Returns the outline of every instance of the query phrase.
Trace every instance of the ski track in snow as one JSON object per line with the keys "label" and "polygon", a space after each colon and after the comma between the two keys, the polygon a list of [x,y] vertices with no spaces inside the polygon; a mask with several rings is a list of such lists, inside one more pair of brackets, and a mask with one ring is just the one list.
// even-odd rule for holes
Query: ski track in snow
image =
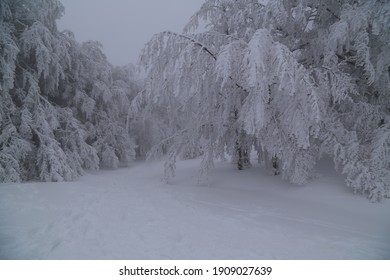
{"label": "ski track in snow", "polygon": [[170,186],[160,182],[162,163],[136,164],[131,168],[112,171],[102,171],[94,175],[87,175],[75,182],[54,184],[50,183],[0,184],[0,259],[390,259],[390,203],[374,204],[359,196],[354,196],[345,189],[338,177],[331,172],[326,176],[315,181],[306,187],[294,187],[276,177],[267,177],[257,168],[241,172],[234,171],[234,166],[220,162],[212,173],[210,187],[197,187],[195,176],[199,160],[179,162],[178,176]]}

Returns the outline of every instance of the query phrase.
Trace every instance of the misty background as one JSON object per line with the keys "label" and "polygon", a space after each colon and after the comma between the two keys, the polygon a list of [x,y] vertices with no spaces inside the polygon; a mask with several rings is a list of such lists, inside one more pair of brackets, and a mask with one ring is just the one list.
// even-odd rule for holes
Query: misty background
{"label": "misty background", "polygon": [[85,0],[81,1],[77,0],[60,0],[65,8],[65,13],[58,23],[59,30],[71,30],[75,35],[77,41],[83,42],[91,40],[102,42],[104,48],[103,50],[110,62],[114,65],[120,66],[137,62],[138,56],[145,43],[149,41],[153,35],[162,31],[168,30],[176,32],[181,32],[183,28],[193,14],[199,9],[203,2],[202,0],[145,0],[141,1],[135,0]]}

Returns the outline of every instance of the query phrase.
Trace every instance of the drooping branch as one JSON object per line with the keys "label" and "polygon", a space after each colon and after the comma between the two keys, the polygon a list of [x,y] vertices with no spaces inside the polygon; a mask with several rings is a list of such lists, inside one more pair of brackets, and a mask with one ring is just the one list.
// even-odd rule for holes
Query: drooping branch
{"label": "drooping branch", "polygon": [[[214,54],[206,45],[199,41],[193,38],[186,35],[173,32],[169,31],[166,31],[162,33],[165,34],[170,35],[182,38],[191,42],[196,46],[200,47],[201,49],[202,50],[212,57],[216,62],[217,60],[217,55]],[[231,81],[233,81],[236,87],[243,91],[247,94],[249,94],[249,91],[239,84],[240,83],[235,82],[232,76],[228,76]]]}
{"label": "drooping branch", "polygon": [[185,39],[192,42],[195,45],[199,47],[207,53],[215,60],[217,60],[217,56],[211,52],[207,46],[193,38],[185,35],[169,31],[166,31],[162,33],[164,34],[171,35]]}

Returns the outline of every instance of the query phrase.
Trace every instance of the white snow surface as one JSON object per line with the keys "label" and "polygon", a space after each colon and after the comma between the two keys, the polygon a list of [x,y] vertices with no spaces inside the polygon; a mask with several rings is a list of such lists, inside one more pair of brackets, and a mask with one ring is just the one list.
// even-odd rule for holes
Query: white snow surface
{"label": "white snow surface", "polygon": [[243,171],[236,170],[234,166],[225,162],[217,162],[212,172],[209,186],[197,186],[197,171],[200,160],[179,161],[176,179],[169,185],[161,182],[163,163],[135,163],[132,167],[111,171],[102,171],[84,176],[77,181],[68,183],[44,183],[0,184],[0,259],[390,259],[390,201],[371,203],[361,196],[352,194],[345,186],[341,177],[324,164],[319,168],[323,175],[305,187],[294,186],[276,177],[268,177],[259,166]]}

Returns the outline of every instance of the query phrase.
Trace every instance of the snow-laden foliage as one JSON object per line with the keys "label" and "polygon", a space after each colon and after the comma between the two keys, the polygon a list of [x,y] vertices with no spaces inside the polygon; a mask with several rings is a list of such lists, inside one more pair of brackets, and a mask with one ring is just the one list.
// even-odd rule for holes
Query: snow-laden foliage
{"label": "snow-laden foliage", "polygon": [[[175,152],[169,152],[169,158],[172,164],[166,164],[173,170],[176,155],[182,155],[187,158],[201,154],[211,159],[215,156],[209,156],[210,151],[205,152],[205,147],[215,146],[224,147],[224,133],[228,132],[231,121],[224,119],[233,109],[232,99],[227,98],[228,92],[221,91],[221,85],[215,81],[215,65],[217,58],[214,53],[218,45],[208,47],[199,41],[213,35],[207,34],[202,34],[198,37],[192,38],[186,36],[168,32],[157,35],[145,48],[145,56],[141,56],[141,61],[146,66],[150,64],[158,66],[149,69],[145,91],[141,96],[146,100],[143,112],[149,112],[149,119],[151,115],[160,114],[160,118],[156,119],[164,129],[155,143],[157,146],[152,148],[148,157],[154,157],[158,153],[171,151],[174,145]],[[165,52],[152,54],[153,50],[159,50]],[[208,94],[213,90],[216,94]],[[220,144],[216,145],[215,141],[220,141]],[[172,174],[172,170],[167,173]],[[221,44],[224,42],[216,42]],[[234,145],[234,141],[230,144]]]}
{"label": "snow-laden foliage", "polygon": [[[137,86],[134,82],[134,72],[114,68],[108,63],[99,43],[88,42],[81,45],[76,42],[70,32],[58,32],[55,21],[63,14],[63,7],[58,0],[16,1],[5,0],[0,2],[0,182],[15,182],[33,179],[39,179],[45,181],[58,181],[71,180],[88,170],[95,170],[101,167],[118,167],[120,162],[129,162],[134,157],[135,145],[129,131],[128,108]],[[113,72],[119,73],[115,78]]]}
{"label": "snow-laden foliage", "polygon": [[[303,184],[313,176],[316,162],[323,155],[333,156],[336,166],[346,177],[347,185],[356,192],[366,194],[373,202],[389,196],[389,151],[388,141],[390,70],[389,50],[390,4],[382,1],[326,1],[310,0],[288,1],[281,0],[267,1],[264,5],[256,1],[207,0],[189,22],[182,34],[166,32],[155,35],[145,47],[140,60],[146,70],[145,89],[135,98],[130,111],[142,116],[143,129],[150,120],[158,124],[148,132],[154,138],[146,145],[151,146],[149,158],[167,153],[166,178],[173,176],[176,156],[181,154],[202,155],[203,159],[200,174],[207,174],[214,158],[224,158],[226,153],[231,155],[240,170],[244,161],[250,166],[247,156],[252,149],[256,150],[260,160],[272,174],[280,174],[292,183]],[[204,21],[208,29],[200,34],[189,34]]]}

